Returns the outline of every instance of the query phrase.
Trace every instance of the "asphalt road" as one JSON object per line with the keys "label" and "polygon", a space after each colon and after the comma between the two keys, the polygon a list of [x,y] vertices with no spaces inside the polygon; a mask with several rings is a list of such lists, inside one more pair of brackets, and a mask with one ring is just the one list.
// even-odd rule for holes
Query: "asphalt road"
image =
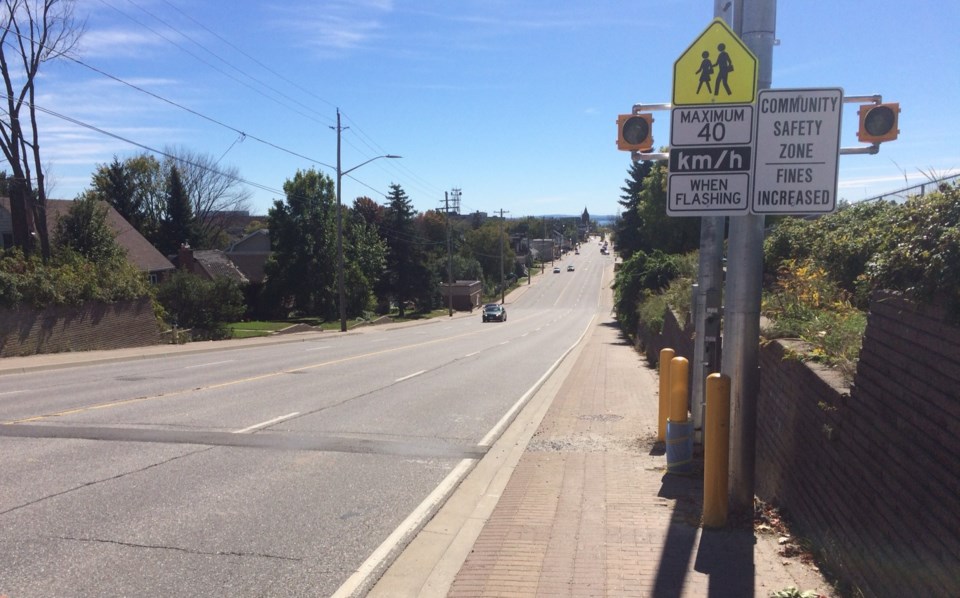
{"label": "asphalt road", "polygon": [[546,273],[507,300],[508,322],[481,323],[480,312],[403,327],[315,335],[315,340],[88,365],[0,377],[0,563],[0,595],[18,598],[37,596],[330,596],[373,555],[383,554],[382,569],[488,448],[533,391],[580,338],[598,311],[603,267],[610,261],[593,243],[563,260],[560,274]]}

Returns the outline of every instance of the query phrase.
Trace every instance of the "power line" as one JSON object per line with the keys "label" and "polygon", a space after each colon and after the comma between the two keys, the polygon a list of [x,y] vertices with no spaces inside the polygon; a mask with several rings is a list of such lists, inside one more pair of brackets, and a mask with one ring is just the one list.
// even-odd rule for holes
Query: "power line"
{"label": "power line", "polygon": [[[132,16],[103,0],[99,0],[101,3],[127,18],[190,56],[199,62],[256,93],[298,114],[321,124],[327,124],[313,116],[286,105],[248,83],[227,72],[199,56],[167,36]],[[194,43],[232,68],[263,86],[280,95],[283,95],[276,90],[244,72],[223,59],[213,52],[207,49],[178,30],[179,34]],[[164,21],[141,8],[147,14],[152,16],[165,25],[176,30]],[[135,5],[131,0],[126,0]]]}
{"label": "power line", "polygon": [[[207,121],[236,133],[238,137],[221,156],[217,163],[238,143],[249,138],[277,150],[333,170],[335,167],[322,161],[299,153],[249,133],[120,78],[66,53],[58,53],[57,57],[63,57],[98,74]],[[252,90],[303,116],[316,120],[272,98],[203,59],[166,36],[107,2],[100,0],[100,2],[211,68]],[[42,111],[67,121],[161,155],[167,155],[162,152],[75,119],[38,107]],[[237,71],[259,84],[284,97],[288,97],[265,83],[243,71],[182,32],[177,32],[182,36]],[[178,10],[182,14],[208,31],[270,72],[301,89],[302,87],[291,81],[244,52],[191,17]],[[387,197],[385,193],[351,175],[347,175],[351,180],[382,196]],[[126,1],[172,29],[177,29],[131,0]],[[273,192],[279,191],[258,184],[239,179],[254,187]],[[32,44],[34,40],[29,40],[16,31],[0,26],[3,29]],[[372,148],[375,143],[359,126],[355,125],[362,135],[371,141],[365,145]],[[408,169],[404,168],[410,175],[429,186],[427,182]],[[325,99],[310,93],[322,102],[329,103]],[[310,108],[295,100],[291,100],[310,110]]]}

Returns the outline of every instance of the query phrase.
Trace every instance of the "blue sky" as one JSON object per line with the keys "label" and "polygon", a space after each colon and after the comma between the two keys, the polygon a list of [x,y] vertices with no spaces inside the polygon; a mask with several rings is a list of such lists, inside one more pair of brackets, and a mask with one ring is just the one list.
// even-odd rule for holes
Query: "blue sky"
{"label": "blue sky", "polygon": [[[177,146],[220,159],[254,184],[251,212],[264,214],[297,170],[315,167],[333,177],[336,163],[336,108],[343,113],[343,170],[380,154],[399,154],[400,160],[377,159],[343,178],[344,203],[364,194],[382,203],[391,183],[400,183],[420,212],[441,206],[446,190],[462,188],[462,211],[508,212],[510,217],[564,213],[616,214],[630,154],[616,150],[616,117],[638,103],[665,103],[671,99],[673,63],[713,19],[713,0],[559,2],[555,0],[295,0],[250,2],[234,0],[78,0],[75,13],[87,22],[77,62],[46,63],[38,84],[38,106],[150,148]],[[872,0],[779,1],[772,87],[843,87],[847,95],[882,94],[885,101],[901,102],[900,138],[872,156],[840,156],[839,198],[855,201],[925,181],[926,175],[960,173],[957,122],[945,118],[960,96],[960,61],[955,48],[960,2]],[[42,150],[55,197],[72,198],[86,187],[96,166],[143,151],[140,147],[46,114],[42,120]],[[856,107],[848,105],[843,114],[843,146],[856,146]],[[658,112],[653,132],[657,146],[669,143],[669,112]],[[154,97],[111,79],[92,68],[153,93]]]}

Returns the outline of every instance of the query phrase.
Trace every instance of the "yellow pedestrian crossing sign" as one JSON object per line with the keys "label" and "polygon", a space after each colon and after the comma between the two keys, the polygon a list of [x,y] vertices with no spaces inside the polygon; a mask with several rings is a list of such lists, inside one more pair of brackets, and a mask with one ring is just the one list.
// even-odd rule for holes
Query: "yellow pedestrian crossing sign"
{"label": "yellow pedestrian crossing sign", "polygon": [[756,98],[758,64],[755,56],[721,18],[716,18],[674,63],[673,106],[709,105],[716,104],[752,104]]}

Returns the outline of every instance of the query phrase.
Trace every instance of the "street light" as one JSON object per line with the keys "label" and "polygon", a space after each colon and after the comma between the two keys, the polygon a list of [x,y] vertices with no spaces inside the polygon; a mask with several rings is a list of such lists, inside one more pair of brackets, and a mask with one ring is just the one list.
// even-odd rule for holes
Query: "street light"
{"label": "street light", "polygon": [[341,169],[341,135],[342,129],[339,109],[337,109],[337,175],[336,184],[337,208],[337,223],[338,283],[339,311],[341,332],[346,332],[347,328],[345,293],[344,282],[344,261],[342,239],[342,219],[341,192],[342,176],[351,172],[377,159],[383,158],[398,159],[402,156],[389,154],[374,157],[346,170]]}

